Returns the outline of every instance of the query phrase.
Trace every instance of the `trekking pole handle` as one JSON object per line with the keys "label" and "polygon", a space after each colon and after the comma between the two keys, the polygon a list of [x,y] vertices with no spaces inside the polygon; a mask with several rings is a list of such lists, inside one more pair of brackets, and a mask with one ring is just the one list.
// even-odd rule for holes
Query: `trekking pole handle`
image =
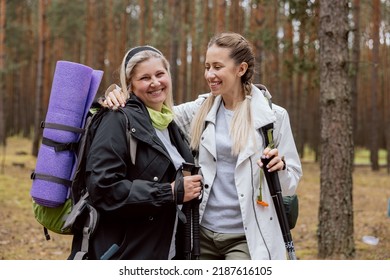
{"label": "trekking pole handle", "polygon": [[182,165],[183,176],[187,176],[194,175],[198,174],[200,167],[195,165],[196,164],[185,162],[183,162]]}

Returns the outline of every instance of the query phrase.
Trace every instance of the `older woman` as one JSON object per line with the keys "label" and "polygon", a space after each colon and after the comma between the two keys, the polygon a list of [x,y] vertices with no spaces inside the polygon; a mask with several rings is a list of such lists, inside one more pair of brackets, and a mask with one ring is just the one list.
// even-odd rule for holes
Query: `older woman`
{"label": "older woman", "polygon": [[[193,157],[186,141],[173,119],[171,81],[168,62],[159,50],[149,46],[135,47],[127,52],[123,60],[120,70],[121,85],[129,99],[123,109],[128,117],[133,140],[137,142],[135,162],[131,162],[126,134],[126,117],[117,111],[107,111],[98,126],[87,159],[86,173],[87,188],[90,195],[90,202],[97,210],[99,214],[98,225],[89,242],[88,259],[100,259],[106,252],[110,252],[111,259],[170,259],[183,253],[176,250],[175,236],[177,224],[177,214],[182,203],[200,196],[202,175],[184,176],[181,190],[175,184],[175,174],[183,162],[193,162]],[[71,257],[81,247],[82,231],[74,235]]]}

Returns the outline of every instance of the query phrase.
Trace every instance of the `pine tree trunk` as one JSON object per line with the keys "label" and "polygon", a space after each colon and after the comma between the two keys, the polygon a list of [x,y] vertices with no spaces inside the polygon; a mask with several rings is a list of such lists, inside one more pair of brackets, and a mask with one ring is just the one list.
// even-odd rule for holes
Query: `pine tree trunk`
{"label": "pine tree trunk", "polygon": [[241,19],[242,15],[242,11],[240,7],[240,0],[232,0],[231,3],[229,11],[230,26],[230,30],[240,33],[242,32]]}
{"label": "pine tree trunk", "polygon": [[315,42],[317,39],[318,24],[319,14],[319,7],[318,2],[313,8],[313,19],[308,27],[309,38],[309,42],[308,59],[310,66],[307,77],[308,87],[308,94],[307,113],[311,116],[309,125],[306,127],[307,131],[305,142],[307,144],[314,150],[315,154],[315,161],[318,162],[319,152],[319,141],[320,135],[319,131],[320,123],[320,114],[318,108],[319,101],[320,97],[319,89],[317,85],[318,75],[318,64],[316,63],[318,54],[315,48]]}
{"label": "pine tree trunk", "polygon": [[95,67],[95,57],[96,51],[95,47],[96,41],[95,42],[96,35],[93,33],[96,31],[97,21],[95,17],[96,13],[97,13],[96,4],[96,0],[88,0],[87,6],[86,27],[86,32],[85,30],[86,38],[86,55],[85,64],[90,67]]}
{"label": "pine tree trunk", "polygon": [[348,0],[320,0],[320,26],[319,30],[320,54],[321,130],[321,160],[319,221],[318,238],[318,255],[320,259],[353,259],[355,250],[354,243],[352,191],[353,141],[351,109],[352,101],[349,87],[348,72],[348,47],[347,43],[348,25]]}
{"label": "pine tree trunk", "polygon": [[216,7],[216,12],[215,10],[216,16],[216,28],[215,32],[218,33],[225,31],[225,23],[226,5],[226,1],[224,0],[217,0],[215,1]]}
{"label": "pine tree trunk", "polygon": [[[200,54],[203,59],[201,62],[201,65],[204,66],[205,54],[207,49],[207,45],[210,39],[210,28],[211,24],[210,19],[211,15],[210,10],[208,3],[210,1],[203,1],[202,3],[203,19],[202,17],[203,23],[203,31],[200,35]],[[209,88],[206,79],[202,78],[200,84],[202,85],[201,88],[206,91],[209,91]],[[198,92],[194,94],[197,96],[200,92]],[[203,75],[204,71],[199,72]]]}
{"label": "pine tree trunk", "polygon": [[[282,95],[284,99],[286,109],[290,112],[293,113],[293,107],[294,83],[293,67],[294,61],[294,50],[293,33],[293,29],[292,18],[290,17],[286,20],[284,31],[285,29],[285,39],[284,43],[286,47],[283,53],[284,59],[284,84],[283,88],[284,90]],[[291,122],[293,127],[293,131],[297,131],[293,124],[296,123],[295,114],[292,114],[291,117]]]}
{"label": "pine tree trunk", "polygon": [[373,171],[379,171],[379,160],[378,156],[379,150],[379,123],[378,100],[378,94],[380,86],[378,75],[379,61],[379,35],[380,13],[380,0],[373,0],[372,3],[373,7],[372,30],[372,35],[373,45],[372,52],[371,75],[371,127],[370,125],[371,131],[370,152],[371,166]]}
{"label": "pine tree trunk", "polygon": [[45,41],[44,34],[45,36],[46,16],[45,17],[46,9],[46,0],[40,0],[39,2],[38,15],[39,19],[38,32],[38,49],[37,72],[36,92],[35,105],[34,132],[32,150],[32,155],[37,156],[38,154],[40,138],[42,133],[40,126],[42,119],[42,107],[43,85],[43,70],[45,51]]}
{"label": "pine tree trunk", "polygon": [[188,8],[189,3],[186,1],[181,2],[181,12],[180,10],[181,15],[180,38],[179,44],[180,50],[180,55],[179,76],[179,86],[177,94],[177,102],[180,103],[184,102],[185,98],[187,94],[187,80],[186,82],[187,67],[188,63],[187,62],[187,37],[188,19],[187,15],[188,15]]}
{"label": "pine tree trunk", "polygon": [[249,25],[250,25],[249,29],[253,31],[253,35],[250,39],[252,39],[255,56],[256,63],[259,70],[255,73],[254,79],[254,83],[260,83],[264,84],[265,83],[263,74],[262,69],[263,63],[262,59],[263,49],[263,45],[262,41],[258,39],[261,36],[260,33],[263,27],[265,18],[265,14],[264,7],[260,4],[258,0],[252,0],[251,3],[252,8],[250,12],[251,12],[250,22]]}
{"label": "pine tree trunk", "polygon": [[304,120],[304,111],[306,107],[306,91],[304,88],[304,79],[305,71],[303,65],[305,62],[305,53],[304,48],[306,32],[306,12],[300,18],[301,23],[299,28],[298,57],[299,60],[298,65],[300,65],[297,75],[297,79],[295,97],[296,110],[294,110],[295,115],[297,121],[295,125],[296,128],[295,133],[295,137],[297,149],[300,156],[304,157],[305,126],[308,124]]}
{"label": "pine tree trunk", "polygon": [[145,1],[147,0],[141,0],[139,1],[140,9],[140,14],[139,18],[140,20],[139,24],[140,34],[139,41],[139,45],[143,45],[145,44],[145,40],[146,34],[145,36],[146,30],[146,6]]}
{"label": "pine tree trunk", "polygon": [[[385,140],[386,144],[385,146],[387,153],[386,164],[387,162],[387,173],[390,174],[390,110],[387,109],[390,108],[390,83],[389,79],[384,79],[383,84],[384,95],[384,99],[385,117],[384,127],[385,135]],[[390,64],[390,58],[389,47],[384,44],[382,44],[382,53],[383,57],[388,59],[383,59],[382,64],[383,62],[383,76],[386,77],[390,77],[390,70],[389,72]]]}
{"label": "pine tree trunk", "polygon": [[114,5],[113,0],[109,0],[106,5],[107,19],[106,17],[107,22],[106,27],[107,25],[107,32],[105,62],[105,85],[109,85],[113,83],[113,77],[114,69],[117,69],[119,63],[115,59],[115,53],[118,53],[117,49],[118,47],[117,42],[115,35],[116,34],[114,24]]}
{"label": "pine tree trunk", "polygon": [[[93,47],[95,50],[95,63],[92,65],[87,65],[95,69],[104,69],[104,68],[105,50],[106,52],[105,44],[101,42],[103,38],[107,38],[107,25],[105,24],[107,15],[107,11],[105,7],[105,2],[101,1],[97,1],[96,3],[97,11],[95,18],[95,19],[98,23],[95,30],[92,30],[92,34],[94,35],[96,42],[95,40],[95,45]],[[103,83],[101,86],[105,86]]]}
{"label": "pine tree trunk", "polygon": [[[180,94],[179,89],[179,85],[178,81],[179,73],[177,62],[179,54],[179,36],[170,36],[170,43],[171,47],[170,50],[169,57],[171,68],[172,82],[172,86],[174,93],[174,98],[176,102],[178,99],[178,95]],[[173,14],[177,16],[173,17],[170,17],[170,30],[171,34],[179,34],[179,24],[176,23],[180,20],[180,8],[184,1],[176,0],[169,0],[168,4],[169,6],[169,11]]]}
{"label": "pine tree trunk", "polygon": [[200,84],[198,81],[201,74],[199,64],[199,35],[197,31],[197,6],[196,8],[197,2],[192,0],[190,9],[191,19],[191,42],[192,46],[191,51],[191,71],[189,72],[190,78],[190,84],[185,101],[192,100],[200,91]]}
{"label": "pine tree trunk", "polygon": [[[45,54],[43,66],[43,87],[42,114],[42,118],[47,114],[47,110],[50,97],[50,94],[52,82],[51,75],[52,77],[53,68],[52,70],[53,61],[51,58],[52,53],[47,51],[45,53]],[[44,36],[44,48],[45,50],[50,50],[51,46],[50,35],[50,26],[45,21],[45,32],[43,36]],[[51,0],[47,0],[47,6],[49,7],[51,3]]]}
{"label": "pine tree trunk", "polygon": [[357,117],[358,83],[359,64],[360,56],[360,0],[353,0],[352,6],[353,16],[353,42],[351,54],[350,73],[351,92],[352,100],[353,123],[354,131],[354,141],[357,136],[355,128],[357,127]]}
{"label": "pine tree trunk", "polygon": [[[121,37],[117,40],[119,41],[119,53],[117,50],[116,59],[116,67],[117,67],[121,64],[122,60],[122,59],[128,48],[127,45],[127,40],[129,32],[128,26],[129,22],[128,15],[125,9],[120,15],[120,20],[121,24],[119,37]],[[124,5],[126,4],[126,0],[122,0]]]}
{"label": "pine tree trunk", "polygon": [[0,145],[6,145],[6,131],[4,106],[5,86],[5,43],[6,20],[6,0],[0,0],[0,93],[1,91],[0,98]]}

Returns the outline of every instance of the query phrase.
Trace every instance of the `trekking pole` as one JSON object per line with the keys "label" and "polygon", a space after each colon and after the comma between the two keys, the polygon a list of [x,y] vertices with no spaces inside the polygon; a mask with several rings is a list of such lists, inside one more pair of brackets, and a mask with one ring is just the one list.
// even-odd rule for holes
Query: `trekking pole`
{"label": "trekking pole", "polygon": [[[187,219],[187,223],[186,223],[184,232],[185,232],[184,246],[185,256],[187,260],[193,259],[198,260],[200,255],[200,246],[199,215],[199,207],[200,199],[196,198],[188,202],[188,206],[185,210],[185,214]],[[183,163],[182,168],[183,166],[183,176],[186,176],[198,174],[200,167],[196,166],[191,163]],[[191,231],[192,233],[192,251],[191,248]]]}
{"label": "trekking pole", "polygon": [[261,158],[263,165],[264,172],[266,179],[274,204],[275,208],[278,218],[284,241],[289,260],[297,260],[293,241],[286,214],[285,209],[283,202],[281,187],[279,179],[277,172],[268,172],[267,165],[271,159]]}
{"label": "trekking pole", "polygon": [[[193,238],[193,242],[192,259],[197,260],[199,260],[200,256],[200,235],[199,214],[199,205],[201,200],[201,196],[197,198],[196,198],[191,201],[192,207],[192,222]],[[192,175],[198,174],[200,169],[200,167],[193,166],[195,167],[192,170]]]}
{"label": "trekking pole", "polygon": [[186,223],[184,226],[184,251],[185,259],[187,260],[191,260],[191,207],[186,207],[184,211],[184,213],[186,217]]}

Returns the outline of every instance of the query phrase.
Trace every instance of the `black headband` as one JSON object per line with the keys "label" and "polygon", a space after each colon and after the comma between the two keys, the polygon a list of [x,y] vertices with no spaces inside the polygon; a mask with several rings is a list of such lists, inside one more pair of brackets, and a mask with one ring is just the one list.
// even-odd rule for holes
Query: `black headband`
{"label": "black headband", "polygon": [[153,51],[161,55],[162,55],[162,53],[156,49],[148,46],[139,46],[141,47],[136,47],[131,50],[127,55],[125,60],[125,64],[124,66],[126,71],[126,69],[127,65],[131,58],[138,53],[144,51]]}

